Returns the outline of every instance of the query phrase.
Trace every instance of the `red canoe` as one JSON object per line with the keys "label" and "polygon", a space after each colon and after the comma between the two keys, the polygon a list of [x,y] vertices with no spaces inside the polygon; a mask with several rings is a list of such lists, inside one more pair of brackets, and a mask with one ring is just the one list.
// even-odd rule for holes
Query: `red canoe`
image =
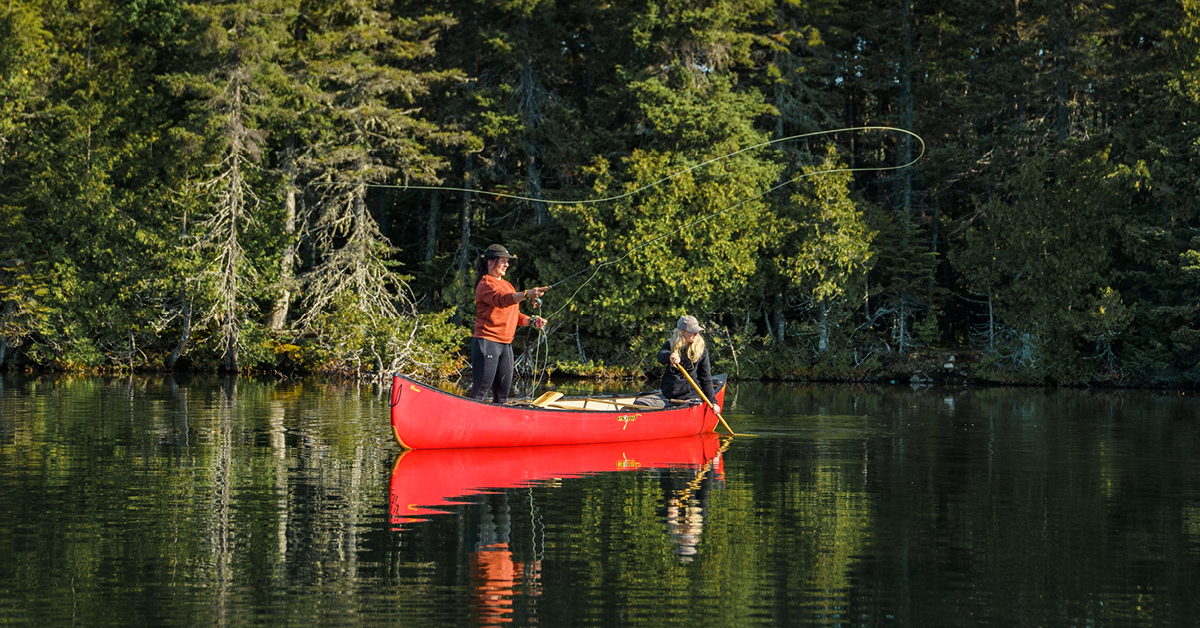
{"label": "red canoe", "polygon": [[561,446],[424,450],[403,452],[398,458],[393,469],[390,488],[390,513],[392,523],[396,525],[425,520],[426,516],[444,513],[447,507],[463,502],[461,497],[532,485],[542,480],[573,477],[596,473],[665,468],[686,468],[701,472],[711,472],[714,478],[723,478],[720,438],[712,432],[687,437],[640,442]]}
{"label": "red canoe", "polygon": [[[642,441],[694,435],[714,431],[719,418],[706,404],[688,403],[658,408],[637,404],[639,397],[658,396],[649,394],[578,397],[563,397],[541,407],[529,401],[499,405],[470,399],[433,388],[398,374],[394,379],[391,394],[391,420],[396,441],[405,449],[424,449],[566,445]],[[723,404],[724,377],[715,377],[717,404]]]}

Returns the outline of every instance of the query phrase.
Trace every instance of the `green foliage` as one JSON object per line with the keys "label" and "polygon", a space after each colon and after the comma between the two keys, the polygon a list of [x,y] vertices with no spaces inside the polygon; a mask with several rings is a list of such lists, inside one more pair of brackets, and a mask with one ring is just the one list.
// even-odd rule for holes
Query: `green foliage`
{"label": "green foliage", "polygon": [[[593,376],[656,369],[651,358],[677,316],[689,312],[704,320],[719,358],[744,376],[864,378],[914,349],[958,338],[984,348],[994,376],[1008,381],[1174,385],[1200,382],[1200,245],[1196,242],[1200,136],[1190,121],[1200,116],[1200,15],[1197,3],[1103,4],[838,3],[831,0],[628,4],[436,0],[432,3],[271,0],[237,2],[12,0],[0,14],[0,362],[51,368],[155,368],[179,358],[194,368],[313,368],[377,375],[393,367],[440,374],[458,372],[463,336],[470,318],[470,260],[487,243],[503,241],[524,258],[512,276],[519,285],[561,283],[547,298],[549,354],[566,371]],[[902,126],[920,134],[930,152],[911,169],[887,170],[916,156],[917,142],[888,130],[848,131],[762,146],[765,141],[845,126]]]}
{"label": "green foliage", "polygon": [[[16,142],[24,137],[29,129],[26,115],[38,109],[48,87],[46,82],[51,71],[51,35],[46,29],[34,3],[24,2],[10,2],[0,15],[0,139],[0,167],[8,165]],[[4,180],[7,169],[1,169],[0,181]]]}
{"label": "green foliage", "polygon": [[[692,170],[659,187],[652,188],[609,204],[564,206],[556,217],[593,264],[609,261],[620,265],[620,272],[590,273],[569,304],[567,311],[586,320],[591,332],[598,335],[621,335],[630,339],[629,347],[644,352],[684,313],[706,314],[740,300],[740,289],[756,273],[755,259],[765,237],[757,227],[769,218],[766,205],[760,201],[740,202],[756,196],[778,176],[778,166],[746,159],[733,164],[737,176],[716,168]],[[636,152],[626,163],[637,177],[622,188],[631,191],[695,165],[688,161],[676,161],[662,154]]]}
{"label": "green foliage", "polygon": [[[781,272],[815,300],[841,299],[854,287],[860,287],[872,256],[871,245],[877,233],[868,228],[861,211],[850,196],[850,173],[841,171],[846,165],[837,160],[834,146],[828,146],[824,161],[818,165],[804,168],[803,192],[795,194],[791,199],[794,207],[785,208],[784,219],[789,225],[789,233],[781,239],[791,250],[777,260]],[[810,175],[827,171],[836,171],[831,174]]]}
{"label": "green foliage", "polygon": [[[745,286],[757,273],[757,260],[773,229],[770,207],[761,197],[783,172],[768,151],[750,151],[720,162],[712,160],[765,141],[752,127],[753,118],[769,111],[759,95],[734,91],[727,81],[716,76],[700,90],[672,91],[655,78],[630,85],[657,136],[674,150],[636,150],[621,163],[621,172],[611,170],[612,164],[599,159],[588,171],[596,180],[594,194],[614,200],[558,208],[554,214],[573,246],[588,264],[603,264],[573,287],[567,310],[596,337],[624,338],[624,346],[638,355],[652,355],[677,317],[687,312],[706,317],[741,303]],[[695,145],[712,145],[702,150],[686,148]]]}
{"label": "green foliage", "polygon": [[413,373],[428,377],[444,377],[456,372],[462,365],[454,357],[453,350],[462,345],[467,336],[464,329],[449,322],[452,310],[418,316],[379,317],[360,307],[348,292],[339,297],[347,302],[337,304],[320,315],[315,322],[314,330],[327,330],[311,339],[316,368],[321,371],[362,377],[385,378],[396,372]]}
{"label": "green foliage", "polygon": [[556,360],[552,370],[554,374],[572,377],[603,380],[626,379],[637,379],[643,377],[644,373],[642,368],[617,365],[608,365],[590,360],[585,363],[569,359]]}
{"label": "green foliage", "polygon": [[1002,319],[1023,339],[1020,352],[1032,347],[1042,373],[1077,382],[1084,367],[1078,358],[1086,340],[1096,341],[1102,336],[1107,347],[1124,327],[1108,314],[1108,331],[1094,329],[1093,313],[1100,312],[1105,303],[1096,304],[1096,294],[1112,270],[1113,258],[1119,246],[1117,231],[1124,208],[1128,206],[1136,175],[1112,164],[1104,153],[1077,162],[1059,156],[1030,158],[1019,175],[1011,178],[1005,193],[982,205],[971,230],[965,233],[964,246],[950,255],[952,260],[970,280],[970,290],[976,294],[991,295]]}
{"label": "green foliage", "polygon": [[938,318],[936,314],[931,312],[930,314],[921,318],[913,324],[915,339],[924,346],[931,346],[936,344],[940,339],[940,332]]}

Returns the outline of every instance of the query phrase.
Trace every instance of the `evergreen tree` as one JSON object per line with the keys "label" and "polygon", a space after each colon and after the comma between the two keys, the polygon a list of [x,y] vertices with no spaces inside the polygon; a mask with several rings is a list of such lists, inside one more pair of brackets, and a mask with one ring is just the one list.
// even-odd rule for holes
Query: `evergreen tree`
{"label": "evergreen tree", "polygon": [[1096,356],[1083,342],[1098,340],[1095,324],[1108,330],[1103,342],[1109,345],[1121,324],[1107,322],[1104,317],[1121,317],[1112,305],[1104,311],[1103,300],[1115,301],[1111,288],[1113,253],[1124,210],[1129,204],[1132,174],[1113,167],[1102,154],[1083,162],[1056,154],[1028,159],[1020,175],[1013,178],[1005,194],[983,204],[965,238],[965,244],[951,258],[969,276],[971,292],[986,296],[1011,331],[996,353],[1023,371],[1022,376],[1075,382],[1087,377],[1088,365],[1079,358]]}
{"label": "evergreen tree", "polygon": [[755,127],[756,119],[774,112],[758,89],[740,84],[736,70],[751,62],[750,53],[762,40],[753,30],[767,18],[768,4],[738,5],[718,1],[691,6],[649,6],[631,23],[631,36],[643,56],[640,65],[620,72],[627,119],[634,124],[629,140],[634,147],[620,163],[599,158],[590,171],[597,178],[596,195],[618,199],[563,209],[558,215],[587,262],[611,261],[620,266],[598,268],[568,305],[592,333],[613,343],[606,351],[610,356],[631,348],[636,356],[647,356],[677,315],[688,312],[708,320],[727,313],[744,314],[743,287],[757,271],[757,256],[770,233],[771,209],[761,197],[778,181],[783,170],[769,151],[748,151],[720,161],[715,160],[765,142],[767,135]]}
{"label": "evergreen tree", "polygon": [[1147,175],[1135,196],[1128,219],[1122,226],[1121,248],[1117,256],[1119,294],[1133,316],[1121,343],[1114,343],[1114,353],[1123,360],[1124,373],[1129,380],[1174,385],[1200,382],[1200,317],[1195,306],[1200,295],[1198,267],[1200,240],[1196,235],[1198,213],[1196,156],[1199,136],[1188,122],[1200,113],[1200,4],[1184,1],[1177,6],[1126,6],[1122,14],[1136,16],[1114,39],[1122,54],[1113,56],[1135,68],[1123,68],[1123,79],[1105,93],[1124,106],[1114,132],[1114,152]]}
{"label": "evergreen tree", "polygon": [[30,128],[28,116],[43,107],[50,73],[50,34],[44,29],[41,17],[32,4],[16,2],[8,5],[0,16],[0,230],[4,235],[0,248],[0,367],[4,366],[11,350],[21,345],[27,337],[46,324],[44,307],[41,303],[49,289],[43,278],[38,276],[31,259],[33,235],[30,231],[25,202],[20,198],[23,170],[16,160],[24,152],[17,147],[26,144]]}
{"label": "evergreen tree", "polygon": [[[848,166],[857,170],[852,186],[871,209],[868,219],[879,236],[874,241],[875,260],[869,274],[863,313],[868,325],[887,331],[892,345],[903,355],[915,344],[912,332],[915,319],[922,313],[931,316],[940,303],[934,272],[937,263],[938,211],[923,188],[925,161],[899,171],[886,169],[915,161],[919,147],[910,134],[871,132],[838,135],[848,153]],[[870,2],[841,6],[822,18],[823,43],[830,49],[831,78],[826,82],[825,111],[834,112],[837,127],[891,126],[922,134],[925,120],[920,109],[920,78],[928,75],[921,52],[918,9],[909,2]]]}
{"label": "evergreen tree", "polygon": [[298,0],[252,0],[244,2],[209,2],[186,5],[198,25],[196,45],[208,67],[202,71],[180,74],[171,81],[177,88],[195,94],[197,107],[193,124],[210,160],[204,173],[196,173],[189,192],[205,199],[200,219],[196,221],[193,250],[205,260],[204,271],[191,291],[200,295],[203,305],[201,323],[212,321],[217,325],[217,345],[225,371],[236,371],[241,363],[240,353],[253,343],[247,335],[257,327],[258,309],[253,300],[265,289],[258,257],[264,253],[267,260],[278,260],[278,252],[259,245],[247,255],[247,245],[270,233],[279,233],[276,200],[264,194],[266,120],[274,114],[272,89],[282,80],[281,56],[290,40],[289,27],[298,13]]}
{"label": "evergreen tree", "polygon": [[467,139],[454,130],[444,131],[418,114],[417,102],[437,83],[459,80],[458,72],[427,70],[421,66],[435,54],[439,34],[454,21],[441,14],[412,17],[393,16],[390,2],[356,2],[335,0],[312,3],[305,8],[306,36],[299,50],[307,99],[317,105],[303,115],[309,142],[299,163],[315,194],[310,230],[306,235],[315,263],[305,274],[303,309],[297,324],[304,331],[313,333],[331,361],[340,367],[360,369],[364,359],[381,374],[416,356],[414,340],[421,326],[407,282],[409,278],[396,270],[391,258],[396,250],[381,231],[379,219],[371,212],[372,185],[392,183],[438,183],[438,171],[446,165],[432,147],[454,145]]}
{"label": "evergreen tree", "polygon": [[[829,349],[833,327],[855,309],[864,290],[874,233],[868,228],[864,214],[850,196],[849,187],[850,173],[830,171],[840,170],[834,147],[830,146],[824,163],[806,169],[806,174],[827,171],[801,181],[804,191],[793,195],[791,211],[783,215],[789,236],[781,239],[791,244],[788,253],[777,258],[783,275],[789,278],[803,307],[815,315],[818,332],[816,343],[817,354]],[[780,332],[779,342],[786,340]]]}
{"label": "evergreen tree", "polygon": [[[171,106],[153,86],[166,43],[147,35],[146,26],[128,6],[104,1],[81,3],[50,2],[39,5],[41,28],[23,32],[16,42],[40,36],[45,55],[21,74],[34,81],[45,80],[21,107],[28,107],[24,133],[11,146],[5,175],[13,184],[6,193],[23,216],[18,222],[30,236],[20,262],[29,285],[47,286],[38,302],[44,313],[24,356],[35,363],[67,368],[138,363],[155,342],[161,321],[157,263],[165,258],[161,230],[165,222],[169,178],[163,176],[171,149],[161,140]],[[159,13],[172,14],[170,5]]]}

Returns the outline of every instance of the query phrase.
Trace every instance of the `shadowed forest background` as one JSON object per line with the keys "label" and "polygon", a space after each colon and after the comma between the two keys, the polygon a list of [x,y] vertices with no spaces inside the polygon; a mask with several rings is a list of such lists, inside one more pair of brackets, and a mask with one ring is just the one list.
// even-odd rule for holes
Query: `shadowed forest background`
{"label": "shadowed forest background", "polygon": [[[398,371],[436,378],[461,372],[473,318],[473,261],[487,244],[500,241],[520,258],[508,277],[519,288],[563,282],[546,296],[547,335],[518,334],[523,363],[588,377],[642,373],[678,315],[700,317],[720,368],[741,377],[871,379],[938,368],[953,353],[981,380],[1030,383],[1194,386],[1200,379],[1200,2],[1156,0],[734,0],[570,2],[563,0],[265,0],[191,3],[174,0],[4,0],[0,10],[0,368],[306,371],[370,377]],[[867,126],[898,127],[921,136],[883,130],[816,132]]]}

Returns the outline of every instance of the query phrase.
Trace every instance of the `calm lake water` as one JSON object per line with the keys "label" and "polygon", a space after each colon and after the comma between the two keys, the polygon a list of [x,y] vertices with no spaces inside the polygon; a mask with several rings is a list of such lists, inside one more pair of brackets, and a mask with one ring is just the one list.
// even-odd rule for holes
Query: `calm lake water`
{"label": "calm lake water", "polygon": [[0,378],[0,624],[24,626],[532,626],[1200,626],[1200,405],[1190,393],[734,384],[726,399],[726,419],[747,436],[585,450],[401,454],[389,429],[385,388],[314,381],[147,377],[121,378]]}

